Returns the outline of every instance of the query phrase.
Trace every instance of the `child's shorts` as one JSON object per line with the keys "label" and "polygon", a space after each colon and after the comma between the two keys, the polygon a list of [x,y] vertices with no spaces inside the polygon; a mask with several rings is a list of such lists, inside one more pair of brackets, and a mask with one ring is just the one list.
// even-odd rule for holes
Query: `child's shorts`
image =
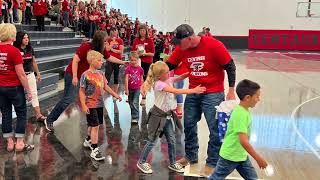
{"label": "child's shorts", "polygon": [[90,127],[95,127],[99,125],[99,124],[103,124],[103,109],[102,107],[100,108],[89,108],[89,112],[91,112],[85,116],[87,116],[87,125]]}

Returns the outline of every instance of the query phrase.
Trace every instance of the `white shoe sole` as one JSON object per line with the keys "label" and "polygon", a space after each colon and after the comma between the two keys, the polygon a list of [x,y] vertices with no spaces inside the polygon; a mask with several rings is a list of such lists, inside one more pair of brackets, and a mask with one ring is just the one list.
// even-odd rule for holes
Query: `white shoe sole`
{"label": "white shoe sole", "polygon": [[91,144],[89,144],[85,142],[84,141],[83,146],[86,148],[90,148],[92,151]]}
{"label": "white shoe sole", "polygon": [[137,164],[138,169],[140,169],[143,173],[148,174],[152,174],[152,170],[150,171],[146,171],[143,169]]}
{"label": "white shoe sole", "polygon": [[184,173],[185,170],[183,169],[180,170],[172,168],[171,166],[168,166],[169,169],[175,172],[182,173]]}
{"label": "white shoe sole", "polygon": [[101,161],[105,160],[105,157],[97,158],[90,155],[90,157],[97,161]]}
{"label": "white shoe sole", "polygon": [[49,127],[48,129],[47,120],[48,119],[44,120],[45,127],[47,131],[52,132],[52,131]]}

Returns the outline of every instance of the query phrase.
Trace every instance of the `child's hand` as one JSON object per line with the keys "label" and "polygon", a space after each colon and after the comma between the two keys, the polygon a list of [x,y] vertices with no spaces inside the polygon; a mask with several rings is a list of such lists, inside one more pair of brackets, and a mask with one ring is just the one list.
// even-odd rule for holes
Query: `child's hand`
{"label": "child's hand", "polygon": [[195,91],[194,92],[194,93],[199,94],[200,94],[206,91],[206,88],[205,87],[201,87],[201,85],[199,85],[191,90]]}
{"label": "child's hand", "polygon": [[146,92],[145,89],[144,91],[142,87],[140,94],[144,97],[146,96]]}
{"label": "child's hand", "polygon": [[107,41],[105,44],[105,49],[108,51],[112,50],[111,49],[111,47]]}
{"label": "child's hand", "polygon": [[89,108],[85,105],[84,104],[81,108],[81,111],[86,114],[87,114],[91,113],[89,112]]}
{"label": "child's hand", "polygon": [[258,164],[260,168],[261,169],[265,169],[268,165],[266,161],[262,158],[261,157],[256,160],[256,161]]}
{"label": "child's hand", "polygon": [[120,103],[122,100],[122,99],[118,94],[115,98],[119,100]]}

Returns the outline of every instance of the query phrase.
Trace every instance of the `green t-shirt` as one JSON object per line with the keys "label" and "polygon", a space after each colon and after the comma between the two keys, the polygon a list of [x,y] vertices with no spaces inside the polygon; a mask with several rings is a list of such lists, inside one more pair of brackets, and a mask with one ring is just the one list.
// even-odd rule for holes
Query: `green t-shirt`
{"label": "green t-shirt", "polygon": [[239,105],[233,110],[233,111],[229,121],[226,134],[224,138],[224,141],[222,145],[219,153],[221,157],[227,160],[235,162],[238,162],[247,160],[248,155],[246,151],[240,143],[239,137],[239,133],[246,133],[249,139],[251,129],[251,125],[252,121],[250,112],[246,110],[246,109]]}

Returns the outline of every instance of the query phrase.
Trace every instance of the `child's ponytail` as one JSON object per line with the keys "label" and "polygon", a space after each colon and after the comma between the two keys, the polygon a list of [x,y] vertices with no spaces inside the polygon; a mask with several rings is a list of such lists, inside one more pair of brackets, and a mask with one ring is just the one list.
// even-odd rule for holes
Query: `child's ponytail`
{"label": "child's ponytail", "polygon": [[145,92],[150,91],[152,84],[153,86],[154,80],[154,73],[153,71],[154,63],[152,63],[149,68],[148,72],[147,77],[143,85],[143,87]]}

